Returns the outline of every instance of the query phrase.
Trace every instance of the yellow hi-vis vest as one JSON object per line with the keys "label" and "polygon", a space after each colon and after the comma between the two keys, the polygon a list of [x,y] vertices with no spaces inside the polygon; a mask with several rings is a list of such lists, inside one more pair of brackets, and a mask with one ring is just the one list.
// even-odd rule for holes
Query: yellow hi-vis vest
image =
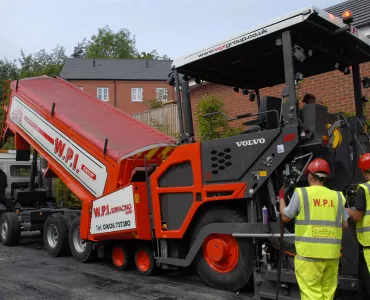
{"label": "yellow hi-vis vest", "polygon": [[361,187],[364,189],[366,198],[366,210],[364,216],[362,220],[356,223],[356,230],[359,243],[364,246],[370,246],[370,182],[366,182],[368,183],[360,184],[357,188]]}
{"label": "yellow hi-vis vest", "polygon": [[342,234],[342,223],[345,198],[341,192],[334,191],[322,186],[313,186],[304,188],[297,188],[300,202],[300,211],[295,220],[295,244],[297,255],[304,257],[314,258],[335,259],[340,257],[340,253]]}

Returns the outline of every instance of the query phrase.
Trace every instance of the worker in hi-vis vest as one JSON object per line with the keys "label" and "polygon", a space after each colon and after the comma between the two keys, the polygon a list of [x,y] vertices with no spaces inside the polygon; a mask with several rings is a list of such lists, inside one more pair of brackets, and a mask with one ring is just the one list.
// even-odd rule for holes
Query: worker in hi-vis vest
{"label": "worker in hi-vis vest", "polygon": [[333,299],[337,287],[337,283],[342,234],[342,228],[347,228],[349,215],[345,209],[345,199],[342,193],[325,187],[324,184],[327,178],[330,174],[330,168],[327,162],[323,159],[317,158],[308,165],[307,170],[309,187],[296,188],[287,207],[285,201],[285,196],[289,189],[289,187],[282,186],[279,193],[280,203],[280,211],[283,223],[295,219],[295,242],[296,254],[294,262],[297,281],[299,286],[302,300],[329,300]]}
{"label": "worker in hi-vis vest", "polygon": [[361,170],[366,182],[358,185],[357,190],[355,204],[355,208],[346,208],[349,215],[356,223],[356,227],[357,237],[360,244],[360,262],[359,287],[361,299],[369,299],[370,289],[370,275],[369,277],[370,269],[370,153],[365,153],[360,158],[358,162],[358,166]]}

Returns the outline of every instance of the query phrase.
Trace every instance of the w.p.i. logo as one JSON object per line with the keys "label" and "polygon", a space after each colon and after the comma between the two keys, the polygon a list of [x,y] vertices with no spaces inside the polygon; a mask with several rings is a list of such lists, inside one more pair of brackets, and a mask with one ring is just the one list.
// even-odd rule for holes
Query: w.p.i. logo
{"label": "w.p.i. logo", "polygon": [[19,106],[12,111],[12,115],[11,116],[14,121],[20,124],[21,122],[22,124],[23,112],[23,108],[20,106]]}

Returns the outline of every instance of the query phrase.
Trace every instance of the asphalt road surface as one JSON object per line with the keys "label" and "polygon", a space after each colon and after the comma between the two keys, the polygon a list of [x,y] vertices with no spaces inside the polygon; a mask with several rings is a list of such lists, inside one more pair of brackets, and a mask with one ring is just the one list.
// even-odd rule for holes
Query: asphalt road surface
{"label": "asphalt road surface", "polygon": [[19,246],[13,247],[6,247],[0,243],[0,300],[23,300],[44,299],[57,300],[61,299],[72,300],[76,299],[103,300],[117,299],[170,300],[191,299],[214,300],[229,299],[245,300],[250,298],[245,295],[222,291],[210,288],[203,283],[198,276],[191,272],[187,274],[181,274],[177,271],[166,271],[154,277],[147,277],[139,274],[135,271],[120,271],[103,262],[97,262],[85,264],[76,262],[71,256],[59,258],[50,257],[44,248],[40,234],[36,232],[23,237]]}

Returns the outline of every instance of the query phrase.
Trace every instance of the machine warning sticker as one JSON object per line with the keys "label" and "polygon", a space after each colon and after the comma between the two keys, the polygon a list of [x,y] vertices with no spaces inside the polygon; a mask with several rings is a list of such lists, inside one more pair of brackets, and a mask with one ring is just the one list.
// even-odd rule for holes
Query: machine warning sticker
{"label": "machine warning sticker", "polygon": [[72,176],[86,188],[90,193],[96,197],[102,196],[104,191],[105,185],[107,178],[106,166],[85,150],[57,128],[50,123],[17,97],[13,97],[10,112],[10,119],[25,132],[57,162]]}
{"label": "machine warning sticker", "polygon": [[262,177],[266,177],[267,175],[267,171],[265,170],[260,170],[259,172],[259,176]]}
{"label": "machine warning sticker", "polygon": [[136,227],[135,211],[133,189],[131,185],[94,201],[93,203],[90,232],[92,234],[98,234],[110,232],[113,232],[131,229],[135,229]]}
{"label": "machine warning sticker", "polygon": [[277,152],[280,153],[284,153],[285,152],[284,147],[284,146],[282,143],[281,145],[277,145]]}

